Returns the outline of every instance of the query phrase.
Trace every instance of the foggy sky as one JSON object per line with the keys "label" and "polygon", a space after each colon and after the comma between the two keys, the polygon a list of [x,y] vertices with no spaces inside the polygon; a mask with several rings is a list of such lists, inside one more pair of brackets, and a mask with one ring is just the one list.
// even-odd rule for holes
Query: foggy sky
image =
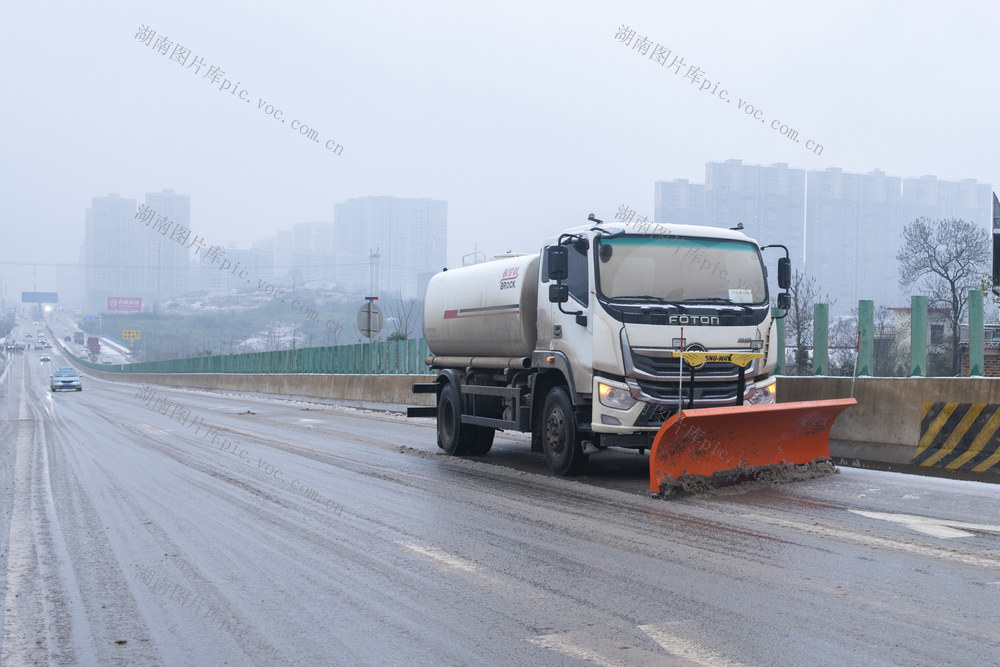
{"label": "foggy sky", "polygon": [[[621,203],[652,216],[654,180],[681,178],[703,183],[705,162],[738,159],[748,164],[787,163],[793,167],[866,173],[878,167],[891,175],[1000,183],[994,76],[1000,8],[993,3],[868,2],[809,3],[679,2],[378,2],[182,3],[7,3],[0,23],[1,138],[3,235],[0,245],[1,296],[14,300],[33,287],[31,268],[10,262],[80,262],[85,210],[93,197],[115,193],[138,200],[165,187],[191,196],[191,226],[212,243],[247,245],[303,221],[332,220],[334,203],[361,196],[429,197],[448,201],[449,265],[477,247],[488,254],[535,250],[545,237],[584,221],[589,212],[610,219]],[[669,49],[729,93],[727,104],[614,39],[622,23]],[[245,101],[163,56],[133,37],[143,24],[185,46],[248,93]],[[797,129],[801,140],[797,145],[769,128],[774,118]],[[317,129],[321,143],[314,143],[289,128],[293,119]],[[764,124],[737,109],[739,98],[763,111]],[[38,267],[38,290],[55,289],[48,267]],[[282,110],[285,124],[257,109],[260,99]],[[328,138],[344,146],[340,157],[322,148]],[[821,157],[805,149],[806,138],[824,145]]]}

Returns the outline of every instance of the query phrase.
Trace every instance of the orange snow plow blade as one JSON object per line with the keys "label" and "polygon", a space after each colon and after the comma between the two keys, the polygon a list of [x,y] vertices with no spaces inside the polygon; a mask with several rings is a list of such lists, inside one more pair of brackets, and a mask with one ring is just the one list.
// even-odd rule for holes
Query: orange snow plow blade
{"label": "orange snow plow blade", "polygon": [[838,415],[858,402],[852,398],[762,405],[691,409],[669,418],[655,435],[650,456],[650,493],[668,495],[676,489],[693,490],[753,479],[780,479],[782,472],[788,472],[787,478],[819,476],[834,471],[829,451],[829,433]]}

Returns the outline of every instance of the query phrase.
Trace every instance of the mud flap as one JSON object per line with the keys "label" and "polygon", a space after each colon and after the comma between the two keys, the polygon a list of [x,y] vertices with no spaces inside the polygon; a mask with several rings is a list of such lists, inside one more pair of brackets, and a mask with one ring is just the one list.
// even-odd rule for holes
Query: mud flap
{"label": "mud flap", "polygon": [[690,409],[669,418],[655,435],[650,456],[650,492],[655,495],[666,494],[677,488],[690,488],[692,484],[715,486],[758,477],[765,471],[786,470],[801,465],[824,463],[833,471],[829,450],[829,434],[836,417],[847,408],[858,403],[854,398],[761,405]]}

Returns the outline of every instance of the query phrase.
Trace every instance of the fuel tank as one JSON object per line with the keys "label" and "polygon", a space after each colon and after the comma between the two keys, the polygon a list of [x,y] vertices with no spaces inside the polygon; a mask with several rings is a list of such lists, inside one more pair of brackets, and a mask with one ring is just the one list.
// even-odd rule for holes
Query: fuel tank
{"label": "fuel tank", "polygon": [[534,351],[537,337],[536,327],[539,260],[538,254],[504,258],[441,272],[431,278],[426,291],[424,307],[424,333],[429,350],[436,356],[459,356],[520,357],[529,356]]}

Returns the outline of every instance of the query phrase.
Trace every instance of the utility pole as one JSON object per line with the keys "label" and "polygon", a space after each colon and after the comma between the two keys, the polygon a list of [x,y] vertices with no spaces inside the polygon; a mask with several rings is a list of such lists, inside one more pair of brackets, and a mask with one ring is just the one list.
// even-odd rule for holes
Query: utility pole
{"label": "utility pole", "polygon": [[372,307],[378,294],[376,286],[378,276],[380,253],[377,247],[374,252],[370,251],[369,259],[370,263],[370,287],[367,313],[369,338],[368,351],[368,373],[371,374],[373,363],[373,350],[374,336],[371,335],[372,329]]}

